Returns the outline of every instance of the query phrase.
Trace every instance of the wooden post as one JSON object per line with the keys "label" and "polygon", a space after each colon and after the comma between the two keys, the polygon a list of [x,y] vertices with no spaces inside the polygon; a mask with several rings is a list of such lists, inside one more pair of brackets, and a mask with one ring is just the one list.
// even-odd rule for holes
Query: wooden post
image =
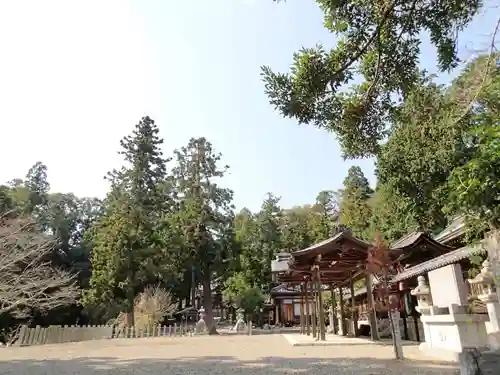
{"label": "wooden post", "polygon": [[331,312],[332,320],[330,323],[332,326],[332,333],[336,334],[336,325],[337,327],[336,320],[336,313],[335,309],[336,305],[335,294],[334,290],[334,286],[333,284],[330,286],[331,298],[332,303],[331,308]]}
{"label": "wooden post", "polygon": [[372,288],[372,277],[368,272],[365,276],[365,284],[367,291],[367,297],[369,317],[370,329],[371,340],[378,341],[379,339],[377,320]]}
{"label": "wooden post", "polygon": [[326,338],[324,312],[323,299],[321,287],[321,280],[319,271],[318,269],[316,280],[318,293],[319,313],[319,325],[320,340],[325,342]]}
{"label": "wooden post", "polygon": [[[311,289],[312,297],[311,295],[312,305],[312,333],[313,337],[316,337],[317,333],[316,316],[317,315],[316,310],[317,305],[316,304],[316,292],[314,287],[313,286]],[[312,281],[311,283],[311,287],[312,286],[314,285]]]}
{"label": "wooden post", "polygon": [[310,290],[309,286],[310,286],[308,281],[306,281],[305,286],[305,300],[306,306],[305,304],[306,310],[306,333],[309,337],[311,333],[310,318]]}
{"label": "wooden post", "polygon": [[315,295],[316,315],[316,325],[317,329],[316,340],[319,340],[320,334],[320,324],[321,326],[320,319],[320,312],[319,297],[319,293],[317,287],[317,282],[315,281],[313,285],[316,292]]}
{"label": "wooden post", "polygon": [[346,336],[347,334],[346,326],[345,321],[344,301],[343,297],[342,288],[340,285],[338,288],[339,293],[339,297],[340,317],[341,315],[339,331],[341,331],[343,336]]}
{"label": "wooden post", "polygon": [[351,273],[350,287],[351,297],[351,314],[352,332],[354,337],[357,337],[358,335],[357,313],[357,312],[355,300],[355,293],[354,286],[353,273]]}
{"label": "wooden post", "polygon": [[301,283],[300,288],[300,333],[303,334],[305,333],[304,308],[304,287]]}

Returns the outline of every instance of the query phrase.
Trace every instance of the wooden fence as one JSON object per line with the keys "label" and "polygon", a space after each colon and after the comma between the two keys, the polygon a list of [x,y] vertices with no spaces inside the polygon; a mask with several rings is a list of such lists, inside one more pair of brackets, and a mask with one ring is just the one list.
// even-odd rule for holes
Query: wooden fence
{"label": "wooden fence", "polygon": [[104,325],[98,326],[55,326],[30,328],[26,326],[21,327],[16,345],[24,346],[62,343],[95,340],[119,338],[134,338],[174,336],[192,336],[195,330],[193,326],[178,325],[176,324],[172,326],[152,326],[144,328],[131,327],[121,328],[114,326],[108,326]]}

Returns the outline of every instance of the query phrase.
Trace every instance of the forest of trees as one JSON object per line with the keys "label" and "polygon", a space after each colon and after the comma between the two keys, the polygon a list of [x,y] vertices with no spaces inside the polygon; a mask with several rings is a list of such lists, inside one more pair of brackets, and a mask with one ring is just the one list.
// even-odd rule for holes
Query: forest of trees
{"label": "forest of trees", "polygon": [[[293,74],[275,74],[269,67],[262,70],[269,99],[283,115],[336,132],[346,158],[375,157],[377,186],[371,187],[359,166],[350,167],[341,190],[319,191],[315,202],[304,206],[280,207],[280,198],[271,192],[267,194],[258,213],[246,209],[236,212],[232,203],[233,192],[223,186],[221,179],[229,168],[207,139],[197,137],[168,157],[163,155],[161,134],[152,119],[144,117],[120,143],[124,164],[108,174],[109,190],[103,200],[50,190],[48,171],[43,162],[36,162],[23,179],[16,178],[0,186],[0,326],[5,334],[20,322],[32,324],[103,324],[124,312],[127,325],[134,322],[134,302],[138,294],[152,286],[159,286],[169,293],[174,303],[191,300],[192,283],[202,287],[207,326],[214,333],[211,286],[216,282],[225,289],[226,303],[235,304],[234,296],[250,288],[266,295],[271,284],[270,264],[277,252],[301,249],[347,228],[363,239],[371,242],[379,233],[388,243],[415,229],[437,234],[456,215],[465,215],[471,238],[487,229],[498,229],[500,217],[500,154],[499,99],[500,79],[491,54],[478,57],[448,86],[437,85],[432,76],[417,70],[415,39],[419,28],[440,28],[419,9],[419,26],[406,24],[405,12],[411,12],[411,1],[399,19],[367,20],[373,23],[380,22],[371,44],[362,51],[310,49],[295,56]],[[347,10],[338,5],[336,22],[327,16],[325,25],[346,38],[341,48],[352,48],[362,30],[354,9]],[[441,68],[446,69],[456,65],[456,50],[448,39],[435,37]],[[439,13],[443,21],[467,23],[474,9],[457,9],[457,14]],[[355,70],[362,72],[366,81],[346,93],[339,94],[336,90],[350,81]],[[351,62],[341,69],[331,70],[347,59]],[[399,26],[408,36],[394,35]],[[357,5],[369,8],[371,3],[362,1]],[[395,100],[393,93],[398,93],[402,100]]]}

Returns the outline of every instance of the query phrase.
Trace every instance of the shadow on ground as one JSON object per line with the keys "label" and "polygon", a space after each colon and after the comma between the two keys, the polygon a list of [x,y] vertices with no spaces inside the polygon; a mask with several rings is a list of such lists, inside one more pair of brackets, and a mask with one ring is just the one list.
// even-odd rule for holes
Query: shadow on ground
{"label": "shadow on ground", "polygon": [[62,375],[113,374],[192,375],[223,375],[290,374],[301,373],[315,375],[353,374],[366,375],[401,375],[422,374],[436,375],[459,374],[454,365],[446,365],[429,362],[383,360],[370,358],[336,359],[268,357],[263,357],[256,361],[242,361],[230,356],[196,357],[194,352],[192,357],[185,357],[165,360],[157,359],[149,359],[127,360],[109,357],[79,358],[68,360],[22,360],[0,361],[0,375]]}

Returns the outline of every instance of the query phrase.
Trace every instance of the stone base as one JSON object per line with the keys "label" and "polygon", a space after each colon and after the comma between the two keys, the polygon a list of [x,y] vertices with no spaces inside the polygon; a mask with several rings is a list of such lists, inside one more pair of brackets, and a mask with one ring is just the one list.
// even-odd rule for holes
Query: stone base
{"label": "stone base", "polygon": [[497,351],[500,350],[500,332],[491,332],[493,333],[488,333],[487,337],[488,345],[489,349]]}
{"label": "stone base", "polygon": [[459,362],[459,353],[451,350],[436,348],[429,348],[425,342],[419,345],[420,351],[427,357],[432,358],[438,360],[449,362]]}
{"label": "stone base", "polygon": [[[460,354],[459,352],[452,350],[440,348],[431,348],[424,342],[419,345],[419,349],[426,357],[431,358],[442,361],[449,362],[453,362],[457,363],[461,360],[459,358]],[[477,349],[482,352],[490,350],[485,347]]]}
{"label": "stone base", "polygon": [[457,352],[461,352],[463,348],[469,348],[474,347],[479,348],[488,346],[486,327],[485,323],[489,317],[483,315],[455,314],[457,315],[446,314],[448,315],[429,315],[431,316],[422,315],[421,320],[423,324],[425,340],[429,348],[438,350],[442,349]]}

